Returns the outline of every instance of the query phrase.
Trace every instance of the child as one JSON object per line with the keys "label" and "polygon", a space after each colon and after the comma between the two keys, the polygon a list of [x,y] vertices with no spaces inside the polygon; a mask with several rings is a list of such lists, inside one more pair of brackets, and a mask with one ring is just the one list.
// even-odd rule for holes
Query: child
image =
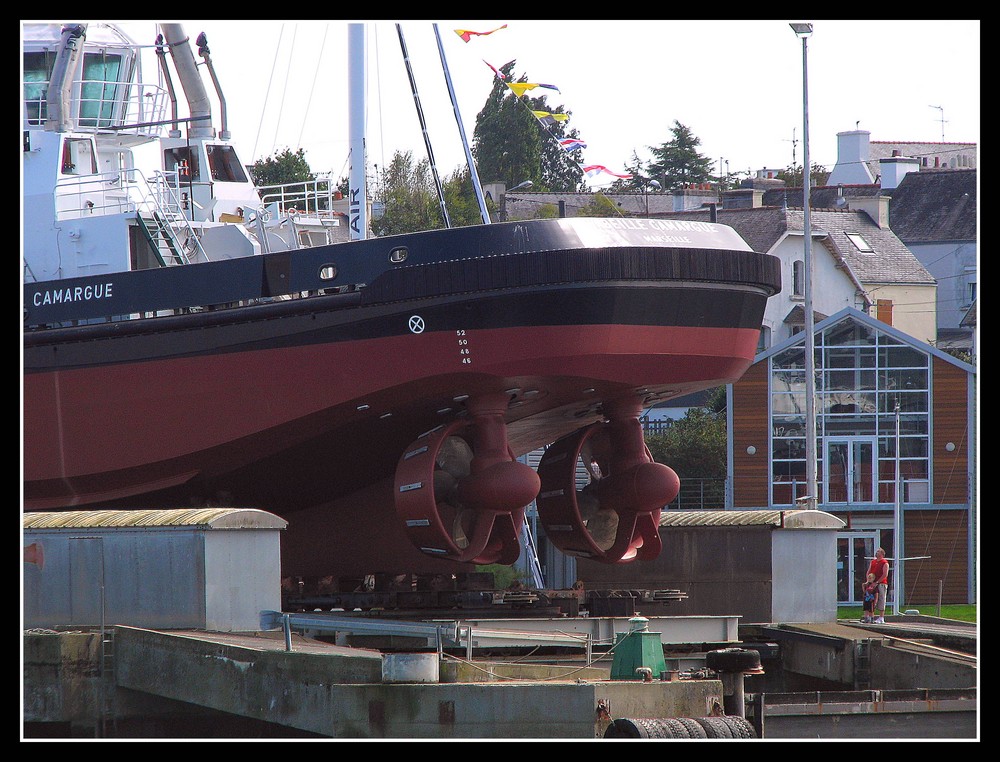
{"label": "child", "polygon": [[874,575],[869,573],[863,586],[863,616],[861,620],[862,623],[870,623],[874,621],[874,608],[876,593],[876,586],[874,583]]}

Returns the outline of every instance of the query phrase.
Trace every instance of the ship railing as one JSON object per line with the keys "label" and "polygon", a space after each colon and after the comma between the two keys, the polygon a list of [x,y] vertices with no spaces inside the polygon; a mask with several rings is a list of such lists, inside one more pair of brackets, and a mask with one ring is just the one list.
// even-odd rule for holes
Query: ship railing
{"label": "ship railing", "polygon": [[258,191],[265,206],[277,203],[280,214],[315,216],[321,218],[336,216],[332,202],[341,200],[342,196],[331,176],[321,176],[312,180],[275,185],[259,186]]}
{"label": "ship railing", "polygon": [[[70,109],[77,129],[81,132],[113,132],[120,134],[154,137],[162,133],[170,102],[168,91],[162,86],[139,82],[128,83],[100,80],[81,80],[74,83]],[[47,116],[47,101],[48,81],[24,81],[23,86],[23,128],[44,126]]]}
{"label": "ship railing", "polygon": [[132,176],[135,170],[127,172],[115,172],[86,175],[73,175],[62,177],[55,183],[55,206],[56,221],[112,215],[134,212],[136,193],[133,189],[135,182]]}
{"label": "ship railing", "polygon": [[306,247],[334,243],[336,238],[334,230],[340,226],[343,213],[334,209],[334,203],[342,201],[342,194],[329,176],[322,176],[312,180],[278,185],[260,186],[258,190],[265,208],[272,210],[276,220],[272,225],[288,226],[292,240],[291,247]]}
{"label": "ship railing", "polygon": [[187,243],[185,262],[197,255],[207,261],[207,257],[199,239],[184,212],[185,204],[192,203],[190,199],[183,199],[178,173],[157,171],[148,179],[138,168],[116,172],[62,178],[56,183],[55,192],[57,221],[123,214],[136,214],[148,225],[150,220],[156,220],[162,234],[172,236],[177,251],[185,250],[177,241],[177,230],[184,230]]}

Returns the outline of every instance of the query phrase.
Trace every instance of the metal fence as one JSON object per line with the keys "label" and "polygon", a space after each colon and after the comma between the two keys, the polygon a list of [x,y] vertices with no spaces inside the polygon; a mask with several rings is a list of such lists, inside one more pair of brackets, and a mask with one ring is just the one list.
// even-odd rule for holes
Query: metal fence
{"label": "metal fence", "polygon": [[726,480],[720,477],[704,478],[687,477],[681,479],[680,490],[677,497],[667,507],[668,509],[681,510],[725,510]]}

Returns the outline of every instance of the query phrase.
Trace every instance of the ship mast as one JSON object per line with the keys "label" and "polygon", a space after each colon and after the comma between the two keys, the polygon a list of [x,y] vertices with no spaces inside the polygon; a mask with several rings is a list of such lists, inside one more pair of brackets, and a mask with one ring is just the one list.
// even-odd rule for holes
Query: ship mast
{"label": "ship mast", "polygon": [[349,203],[349,231],[351,240],[365,240],[368,234],[367,225],[366,151],[365,140],[365,99],[367,86],[366,69],[367,53],[364,24],[349,24],[348,29],[350,140],[350,166],[348,195]]}
{"label": "ship mast", "polygon": [[483,224],[489,224],[491,221],[478,174],[465,132],[455,94],[437,24],[433,25],[443,70],[461,138],[477,199],[480,208]]}

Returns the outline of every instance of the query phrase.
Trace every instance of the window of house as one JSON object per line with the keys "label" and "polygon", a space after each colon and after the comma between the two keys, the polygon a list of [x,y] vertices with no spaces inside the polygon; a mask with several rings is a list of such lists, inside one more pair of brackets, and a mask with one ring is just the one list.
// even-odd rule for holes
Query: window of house
{"label": "window of house", "polygon": [[847,237],[861,253],[874,253],[874,250],[861,234],[857,233],[846,233]]}
{"label": "window of house", "polygon": [[964,307],[970,306],[977,296],[977,275],[975,267],[965,267],[966,288],[965,293],[965,302]]}
{"label": "window of house", "polygon": [[[902,501],[924,503],[929,492],[930,457],[929,446],[929,355],[850,318],[816,334],[817,471],[822,499],[874,509],[893,505],[896,492],[896,467],[898,462]],[[770,370],[771,464],[771,506],[791,506],[806,493],[804,348],[800,343],[772,357]],[[845,474],[850,474],[863,489],[845,489]],[[836,457],[841,459],[832,464],[824,459]]]}
{"label": "window of house", "polygon": [[792,297],[804,297],[805,289],[804,283],[805,275],[805,268],[803,260],[797,260],[793,262],[792,271]]}

